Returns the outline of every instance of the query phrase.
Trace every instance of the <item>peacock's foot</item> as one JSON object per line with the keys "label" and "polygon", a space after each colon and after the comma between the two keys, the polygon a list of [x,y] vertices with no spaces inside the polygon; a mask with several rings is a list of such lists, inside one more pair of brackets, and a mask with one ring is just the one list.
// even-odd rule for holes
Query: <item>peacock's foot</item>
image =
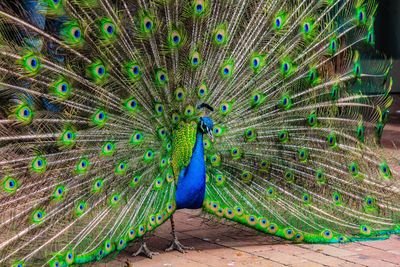
{"label": "peacock's foot", "polygon": [[131,255],[135,257],[141,254],[142,254],[151,259],[154,255],[158,255],[159,254],[158,252],[154,252],[150,250],[147,246],[145,242],[143,242],[138,250],[134,253]]}
{"label": "peacock's foot", "polygon": [[179,239],[174,239],[171,243],[170,247],[169,247],[164,251],[168,252],[174,250],[176,250],[182,253],[184,253],[188,250],[193,250],[196,248],[192,247],[188,247],[181,244],[178,240]]}

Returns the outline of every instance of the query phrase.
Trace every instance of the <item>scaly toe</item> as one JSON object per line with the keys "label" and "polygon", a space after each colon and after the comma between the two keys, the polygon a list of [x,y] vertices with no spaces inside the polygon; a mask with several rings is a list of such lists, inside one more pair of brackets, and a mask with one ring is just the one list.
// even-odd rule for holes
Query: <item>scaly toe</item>
{"label": "scaly toe", "polygon": [[184,253],[188,250],[194,250],[194,248],[192,247],[188,247],[183,245],[176,239],[172,241],[170,246],[164,251],[168,252],[174,250],[176,250],[182,253]]}

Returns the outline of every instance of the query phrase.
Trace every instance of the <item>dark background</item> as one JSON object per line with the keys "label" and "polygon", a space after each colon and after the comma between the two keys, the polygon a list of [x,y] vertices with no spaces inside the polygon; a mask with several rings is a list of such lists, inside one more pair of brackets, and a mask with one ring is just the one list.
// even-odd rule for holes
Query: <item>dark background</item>
{"label": "dark background", "polygon": [[383,53],[388,57],[393,59],[393,67],[391,75],[393,76],[393,85],[392,92],[400,93],[400,0],[379,0],[379,7],[378,7],[375,25],[376,44],[376,48]]}

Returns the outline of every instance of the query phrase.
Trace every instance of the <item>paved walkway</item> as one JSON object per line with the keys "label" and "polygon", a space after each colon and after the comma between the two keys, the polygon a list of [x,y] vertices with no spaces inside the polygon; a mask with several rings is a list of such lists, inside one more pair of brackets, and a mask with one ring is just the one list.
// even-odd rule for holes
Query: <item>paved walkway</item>
{"label": "paved walkway", "polygon": [[361,242],[345,244],[322,245],[294,244],[276,237],[268,236],[228,222],[224,224],[209,222],[197,216],[196,212],[185,210],[177,212],[174,216],[179,239],[184,245],[196,247],[196,250],[182,254],[176,251],[172,252],[163,252],[171,240],[169,223],[165,223],[156,230],[155,235],[147,240],[148,248],[161,253],[150,259],[141,256],[135,257],[129,256],[138,248],[140,244],[133,244],[115,258],[103,263],[96,263],[91,266],[121,267],[152,266],[261,266],[305,266],[309,267],[320,266],[364,266],[383,267],[400,266],[400,236],[392,236],[389,240],[379,241]]}

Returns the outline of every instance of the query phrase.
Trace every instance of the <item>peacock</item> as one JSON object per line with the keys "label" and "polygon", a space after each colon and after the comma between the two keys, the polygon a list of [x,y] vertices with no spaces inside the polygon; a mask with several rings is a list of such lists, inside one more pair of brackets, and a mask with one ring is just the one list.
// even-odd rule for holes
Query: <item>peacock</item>
{"label": "peacock", "polygon": [[394,157],[383,151],[380,140],[389,117],[392,82],[389,72],[393,63],[375,49],[374,20],[378,6],[375,0],[37,0],[15,1],[5,0],[0,5],[0,266],[67,266],[99,261],[124,249],[134,241],[141,241],[139,252],[151,257],[155,254],[147,247],[144,238],[165,222],[171,221],[172,241],[169,249],[184,252],[190,248],[180,243],[175,233],[173,214],[178,209],[199,209],[219,221],[230,221],[295,242],[334,243],[382,239],[400,232],[400,181],[398,173],[391,166],[398,163]]}

